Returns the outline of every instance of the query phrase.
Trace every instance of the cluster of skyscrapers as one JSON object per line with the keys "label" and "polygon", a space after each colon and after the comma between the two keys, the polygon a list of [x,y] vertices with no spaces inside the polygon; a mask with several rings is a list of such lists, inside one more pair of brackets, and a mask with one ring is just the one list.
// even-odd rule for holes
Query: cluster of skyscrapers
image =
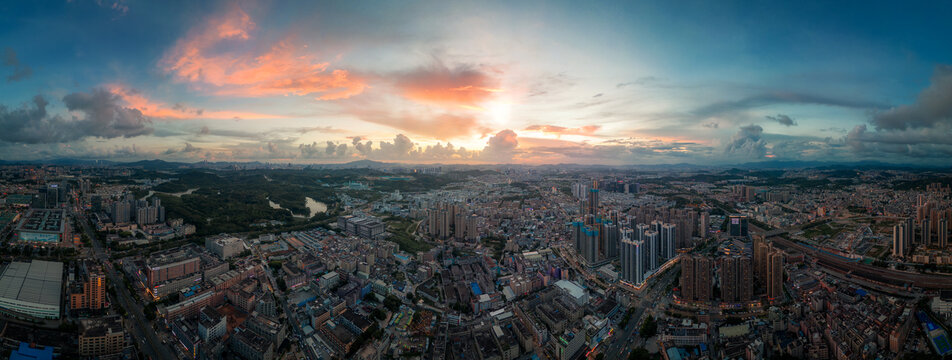
{"label": "cluster of skyscrapers", "polygon": [[943,249],[948,247],[948,239],[949,233],[948,224],[952,216],[952,209],[939,210],[935,205],[936,203],[920,195],[918,201],[915,218],[909,217],[902,220],[897,224],[893,226],[892,249],[892,256],[899,258],[904,258],[910,255],[913,245],[925,247],[932,247]]}
{"label": "cluster of skyscrapers", "polygon": [[[893,250],[892,255],[899,258],[905,257],[910,254],[911,248],[913,244],[924,246],[932,246],[945,249],[948,245],[948,221],[944,218],[940,218],[934,227],[929,219],[923,219],[918,222],[918,230],[915,222],[913,218],[907,218],[893,227],[893,236],[892,240]],[[935,233],[930,229],[935,228]]]}
{"label": "cluster of skyscrapers", "polygon": [[470,241],[474,241],[478,240],[479,233],[477,224],[478,216],[474,213],[467,212],[464,206],[454,203],[439,203],[436,207],[427,210],[427,232],[431,237],[446,240],[451,239]]}
{"label": "cluster of skyscrapers", "polygon": [[680,291],[682,301],[705,302],[714,300],[715,295],[713,290],[715,283],[713,276],[716,272],[720,291],[720,301],[727,303],[744,303],[754,300],[757,295],[766,295],[768,301],[783,298],[783,276],[784,256],[782,251],[774,247],[764,239],[758,237],[753,240],[753,254],[746,251],[739,253],[727,254],[715,259],[703,254],[683,255],[680,261],[681,265]]}
{"label": "cluster of skyscrapers", "polygon": [[64,181],[60,183],[53,183],[38,189],[36,194],[33,199],[31,206],[34,208],[42,208],[51,209],[63,206],[69,202],[70,190],[69,183]]}
{"label": "cluster of skyscrapers", "polygon": [[784,253],[761,237],[756,237],[753,242],[753,254],[754,276],[755,283],[761,286],[769,300],[778,299],[783,298],[783,279]]}
{"label": "cluster of skyscrapers", "polygon": [[129,194],[126,198],[113,203],[111,209],[111,216],[114,224],[124,224],[134,222],[139,225],[145,225],[165,222],[165,209],[161,204],[161,200],[153,196],[151,204],[145,200],[136,200]]}
{"label": "cluster of skyscrapers", "polygon": [[654,220],[650,224],[638,223],[633,215],[622,217],[618,211],[601,212],[599,205],[599,189],[596,181],[588,190],[588,195],[580,202],[581,218],[571,224],[576,251],[584,264],[590,267],[601,266],[615,259],[620,259],[621,270],[619,276],[623,281],[634,284],[643,282],[647,274],[661,266],[664,262],[675,257],[676,249],[677,225]]}

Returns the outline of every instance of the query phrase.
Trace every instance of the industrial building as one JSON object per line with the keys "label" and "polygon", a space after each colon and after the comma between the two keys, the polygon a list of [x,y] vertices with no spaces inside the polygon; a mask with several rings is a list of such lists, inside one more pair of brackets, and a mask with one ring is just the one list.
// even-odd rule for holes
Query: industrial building
{"label": "industrial building", "polygon": [[340,229],[350,236],[357,236],[369,239],[376,239],[385,232],[386,225],[380,220],[373,217],[358,217],[351,215],[346,216],[342,216],[338,218],[338,225]]}
{"label": "industrial building", "polygon": [[16,229],[18,241],[29,242],[51,243],[55,244],[63,242],[69,238],[69,229],[66,218],[65,211],[61,209],[32,209],[23,217]]}
{"label": "industrial building", "polygon": [[244,245],[242,241],[236,237],[225,235],[219,235],[217,236],[208,237],[205,241],[206,249],[210,252],[217,255],[224,260],[237,256],[244,250]]}
{"label": "industrial building", "polygon": [[34,260],[30,263],[22,262],[13,262],[4,268],[0,274],[0,311],[16,317],[23,318],[56,319],[60,318],[60,310],[63,274],[63,263]]}

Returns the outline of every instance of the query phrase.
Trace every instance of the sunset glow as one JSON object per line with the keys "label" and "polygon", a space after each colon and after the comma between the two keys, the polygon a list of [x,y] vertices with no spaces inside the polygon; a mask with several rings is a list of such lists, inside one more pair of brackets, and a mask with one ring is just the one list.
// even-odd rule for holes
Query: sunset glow
{"label": "sunset glow", "polygon": [[[907,17],[922,25],[942,22],[949,9],[865,10],[869,15],[844,20],[828,14],[843,12],[833,4],[771,6],[772,19],[748,15],[746,3],[704,4],[690,9],[646,3],[604,2],[584,6],[571,2],[525,4],[483,3],[284,4],[235,1],[160,3],[67,1],[45,4],[8,4],[0,17],[0,39],[4,39],[2,122],[10,130],[0,138],[0,155],[29,159],[59,157],[193,161],[276,161],[296,163],[335,163],[366,159],[403,162],[647,164],[670,163],[723,164],[778,160],[929,162],[951,158],[950,96],[952,49],[927,41],[914,29],[882,29],[896,23],[872,20],[885,15]],[[400,152],[373,151],[393,146]],[[500,148],[492,139],[506,139]],[[882,31],[901,35],[880,37]]]}

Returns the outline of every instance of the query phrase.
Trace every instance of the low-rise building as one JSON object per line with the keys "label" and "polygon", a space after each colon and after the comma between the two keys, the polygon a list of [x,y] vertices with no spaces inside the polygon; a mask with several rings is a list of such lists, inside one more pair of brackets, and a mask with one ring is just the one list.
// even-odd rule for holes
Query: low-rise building
{"label": "low-rise building", "polygon": [[207,306],[202,308],[199,315],[198,330],[199,335],[203,341],[208,342],[216,340],[224,336],[227,330],[227,324],[226,317],[213,308]]}
{"label": "low-rise building", "polygon": [[270,360],[273,358],[274,344],[267,339],[259,335],[247,327],[242,326],[235,329],[234,334],[230,337],[229,342],[232,350],[241,357],[248,360]]}
{"label": "low-rise building", "polygon": [[82,332],[79,336],[79,355],[86,357],[100,357],[120,353],[126,346],[126,336],[122,319],[118,316],[110,316],[102,318],[82,320]]}

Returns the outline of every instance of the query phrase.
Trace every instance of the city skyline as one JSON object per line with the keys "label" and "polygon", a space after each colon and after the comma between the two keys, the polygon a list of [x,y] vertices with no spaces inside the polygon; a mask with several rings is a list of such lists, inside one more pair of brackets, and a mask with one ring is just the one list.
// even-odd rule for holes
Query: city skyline
{"label": "city skyline", "polygon": [[849,162],[869,160],[906,164],[950,165],[952,139],[952,50],[941,42],[950,31],[944,22],[952,12],[948,4],[910,4],[896,9],[884,4],[752,4],[744,2],[681,5],[614,2],[581,5],[567,2],[500,3],[407,3],[285,4],[264,2],[154,3],[115,0],[0,4],[0,47],[2,52],[0,98],[0,160],[32,160],[67,158],[127,161],[158,159],[173,161],[260,161],[290,163],[341,163],[364,159],[403,163],[526,164],[729,164],[779,160]]}

